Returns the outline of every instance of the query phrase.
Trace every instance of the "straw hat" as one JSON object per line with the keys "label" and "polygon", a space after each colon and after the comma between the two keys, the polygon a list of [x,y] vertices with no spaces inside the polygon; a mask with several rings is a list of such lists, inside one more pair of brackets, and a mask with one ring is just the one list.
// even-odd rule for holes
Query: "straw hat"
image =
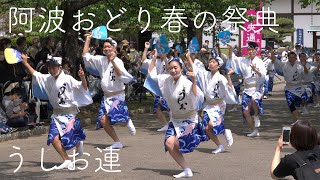
{"label": "straw hat", "polygon": [[129,42],[125,39],[120,42],[125,46],[129,45]]}

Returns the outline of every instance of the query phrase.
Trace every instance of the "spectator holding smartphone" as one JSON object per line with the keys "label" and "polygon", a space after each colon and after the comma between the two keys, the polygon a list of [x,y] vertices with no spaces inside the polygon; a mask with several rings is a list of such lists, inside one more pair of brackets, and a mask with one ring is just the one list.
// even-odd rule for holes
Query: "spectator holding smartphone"
{"label": "spectator holding smartphone", "polygon": [[312,127],[310,122],[306,120],[298,120],[292,127],[290,137],[290,143],[293,148],[298,150],[292,154],[287,155],[280,159],[280,154],[283,148],[282,135],[278,140],[271,166],[271,176],[273,179],[280,178],[287,176],[293,176],[296,180],[297,178],[295,171],[299,166],[294,156],[295,153],[302,158],[305,162],[307,160],[310,153],[314,153],[319,159],[320,155],[320,149],[318,145],[318,137],[316,129]]}

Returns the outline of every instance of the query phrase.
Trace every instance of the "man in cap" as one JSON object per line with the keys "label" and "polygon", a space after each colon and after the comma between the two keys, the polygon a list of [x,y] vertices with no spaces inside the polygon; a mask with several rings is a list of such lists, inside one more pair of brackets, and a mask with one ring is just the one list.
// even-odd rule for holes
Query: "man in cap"
{"label": "man in cap", "polygon": [[[266,73],[266,69],[262,60],[258,57],[256,55],[258,48],[257,42],[249,42],[247,47],[248,49],[248,57],[237,57],[232,53],[232,62],[234,69],[235,67],[235,72],[240,72],[244,80],[244,88],[242,98],[242,107],[243,117],[244,123],[248,122],[250,129],[254,131],[246,136],[251,137],[259,136],[259,132],[257,128],[260,126],[260,121],[258,116],[263,114],[262,98],[263,92],[263,84],[265,77]],[[229,48],[232,48],[232,46],[228,45]]]}
{"label": "man in cap", "polygon": [[27,56],[23,54],[22,56],[23,60],[22,62],[33,77],[33,82],[34,96],[43,99],[48,99],[53,108],[53,113],[51,117],[50,127],[48,135],[47,145],[52,144],[55,149],[60,155],[64,161],[60,166],[56,167],[56,169],[62,169],[66,168],[70,169],[74,169],[74,164],[66,152],[76,146],[78,155],[83,155],[83,141],[86,137],[79,120],[76,114],[79,112],[78,108],[92,103],[92,99],[89,93],[87,83],[84,72],[80,64],[78,75],[82,81],[78,81],[71,76],[64,73],[62,69],[62,57],[54,57],[50,55],[47,55],[47,63],[49,74],[43,74],[33,69],[27,62]]}

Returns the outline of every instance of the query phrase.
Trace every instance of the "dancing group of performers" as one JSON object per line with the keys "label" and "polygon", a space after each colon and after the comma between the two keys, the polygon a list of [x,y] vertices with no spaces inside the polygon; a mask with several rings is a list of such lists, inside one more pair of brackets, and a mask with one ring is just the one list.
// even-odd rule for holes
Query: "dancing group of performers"
{"label": "dancing group of performers", "polygon": [[[237,57],[233,52],[233,48],[228,44],[229,54],[224,56],[213,56],[209,58],[208,67],[196,58],[195,54],[187,50],[182,59],[178,57],[167,58],[167,54],[158,54],[156,48],[148,60],[147,53],[150,45],[147,41],[142,59],[142,66],[147,67],[148,75],[146,82],[154,85],[152,90],[156,89],[154,111],[165,126],[159,130],[165,132],[164,148],[183,169],[181,173],[173,176],[176,178],[193,177],[189,164],[184,159],[183,154],[192,152],[203,141],[213,140],[217,147],[212,153],[216,154],[226,151],[217,135],[224,134],[229,147],[233,142],[231,130],[225,129],[224,116],[226,109],[226,104],[238,104],[238,97],[232,79],[235,72],[241,75],[244,87],[241,102],[243,122],[248,124],[252,131],[247,137],[255,137],[260,135],[258,129],[260,125],[259,116],[263,114],[263,108],[262,99],[269,93],[265,87],[266,79],[271,80],[275,72],[284,76],[286,83],[285,94],[290,111],[294,117],[294,121],[299,119],[299,112],[296,108],[301,103],[305,109],[307,103],[311,101],[312,94],[320,95],[320,77],[319,73],[320,53],[315,55],[316,62],[314,66],[306,63],[306,54],[302,53],[298,55],[290,51],[287,62],[283,62],[277,59],[273,50],[269,50],[268,62],[264,57],[257,57],[258,45],[254,42],[248,43],[248,57]],[[36,71],[28,64],[26,55],[22,55],[24,64],[33,77],[33,85],[46,94],[53,108],[53,112],[48,137],[48,145],[52,144],[64,161],[57,169],[70,168],[74,165],[65,151],[76,147],[78,155],[83,154],[83,142],[86,136],[77,117],[78,108],[92,103],[83,69],[81,66],[78,74],[82,81],[76,80],[62,71],[62,57],[47,56],[49,74],[42,74]],[[129,116],[129,112],[125,100],[125,85],[134,79],[127,71],[122,60],[117,57],[117,42],[109,38],[103,43],[103,52],[106,56],[97,56],[89,54],[89,46],[91,38],[90,33],[86,38],[83,53],[85,68],[96,70],[101,78],[101,87],[104,93],[98,114],[98,121],[113,141],[112,148],[121,149],[123,145],[112,125],[125,122],[132,136],[136,134],[135,126]],[[166,122],[163,110],[168,111],[170,120]],[[220,73],[221,67],[229,67],[226,74]]]}

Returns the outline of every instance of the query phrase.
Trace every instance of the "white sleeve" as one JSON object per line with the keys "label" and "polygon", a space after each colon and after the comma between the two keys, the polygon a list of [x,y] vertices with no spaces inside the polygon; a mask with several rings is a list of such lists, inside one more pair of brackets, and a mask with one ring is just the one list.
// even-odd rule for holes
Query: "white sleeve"
{"label": "white sleeve", "polygon": [[259,71],[261,74],[261,76],[265,77],[267,73],[266,67],[265,67],[263,62],[261,61],[263,63],[260,63],[258,69],[259,67]]}
{"label": "white sleeve", "polygon": [[204,101],[204,94],[202,90],[197,86],[197,97],[196,97],[198,101],[198,103],[202,104]]}
{"label": "white sleeve", "polygon": [[151,63],[152,59],[145,59],[143,63],[142,62],[141,71],[142,73],[147,74],[148,73],[148,69]]}
{"label": "white sleeve", "polygon": [[117,66],[120,70],[122,73],[121,77],[120,75],[120,79],[123,83],[127,84],[134,80],[133,76],[129,73],[127,71],[124,66],[124,64],[122,60],[118,58],[117,59],[116,57],[115,62]]}
{"label": "white sleeve", "polygon": [[192,67],[193,70],[196,78],[197,84],[202,90],[205,90],[206,87],[204,87],[205,77],[206,77],[206,73],[208,73],[208,71],[203,67],[204,68],[200,67],[199,67],[195,64],[193,64]]}
{"label": "white sleeve", "polygon": [[157,75],[156,69],[155,67],[150,71],[149,71],[148,75],[144,83],[144,87],[146,88],[153,93],[159,96],[163,96],[162,93],[163,93],[160,87],[160,83],[163,88],[164,83],[164,81],[162,78],[159,85],[158,79],[159,78],[157,77],[161,75]]}
{"label": "white sleeve", "polygon": [[231,63],[231,67],[234,68],[235,73],[238,74],[242,74],[240,67],[241,67],[240,65],[242,57],[238,57],[233,53],[232,52]]}
{"label": "white sleeve", "polygon": [[40,72],[36,71],[33,73],[32,84],[33,94],[34,96],[43,100],[48,100],[48,96],[47,91],[48,88],[46,84],[47,81],[50,76],[50,74],[41,74]]}
{"label": "white sleeve", "polygon": [[224,99],[227,104],[237,104],[237,98],[235,90],[233,85],[230,87],[229,88],[228,81],[226,78],[223,78],[222,83],[224,87],[225,92],[225,96]]}
{"label": "white sleeve", "polygon": [[71,76],[67,76],[71,79],[69,79],[71,84],[72,89],[75,90],[79,90],[84,93],[87,91],[84,89],[82,85],[82,81],[79,81],[75,79]]}
{"label": "white sleeve", "polygon": [[316,71],[317,67],[317,66],[312,65],[308,66],[311,67],[309,69],[309,73],[314,73]]}
{"label": "white sleeve", "polygon": [[[101,76],[103,72],[102,71],[102,64],[103,56],[96,56],[92,55],[89,53],[85,53],[83,56],[84,63],[86,67],[87,71],[88,69],[92,69],[92,71],[98,71],[98,72],[100,75]],[[94,75],[96,75],[95,73]]]}
{"label": "white sleeve", "polygon": [[85,90],[82,85],[82,81],[79,81],[75,79],[71,76],[68,76],[70,81],[69,82],[71,83],[73,98],[74,101],[77,102],[77,106],[80,107],[82,107],[90,104],[94,102],[93,101],[90,94],[89,89]]}
{"label": "white sleeve", "polygon": [[286,62],[282,62],[279,60],[277,58],[274,62],[274,66],[280,69],[282,69],[285,63]]}
{"label": "white sleeve", "polygon": [[37,71],[36,71],[32,74],[34,79],[35,80],[39,83],[44,84],[44,82],[46,82],[48,77],[51,75],[47,74],[43,74]]}

